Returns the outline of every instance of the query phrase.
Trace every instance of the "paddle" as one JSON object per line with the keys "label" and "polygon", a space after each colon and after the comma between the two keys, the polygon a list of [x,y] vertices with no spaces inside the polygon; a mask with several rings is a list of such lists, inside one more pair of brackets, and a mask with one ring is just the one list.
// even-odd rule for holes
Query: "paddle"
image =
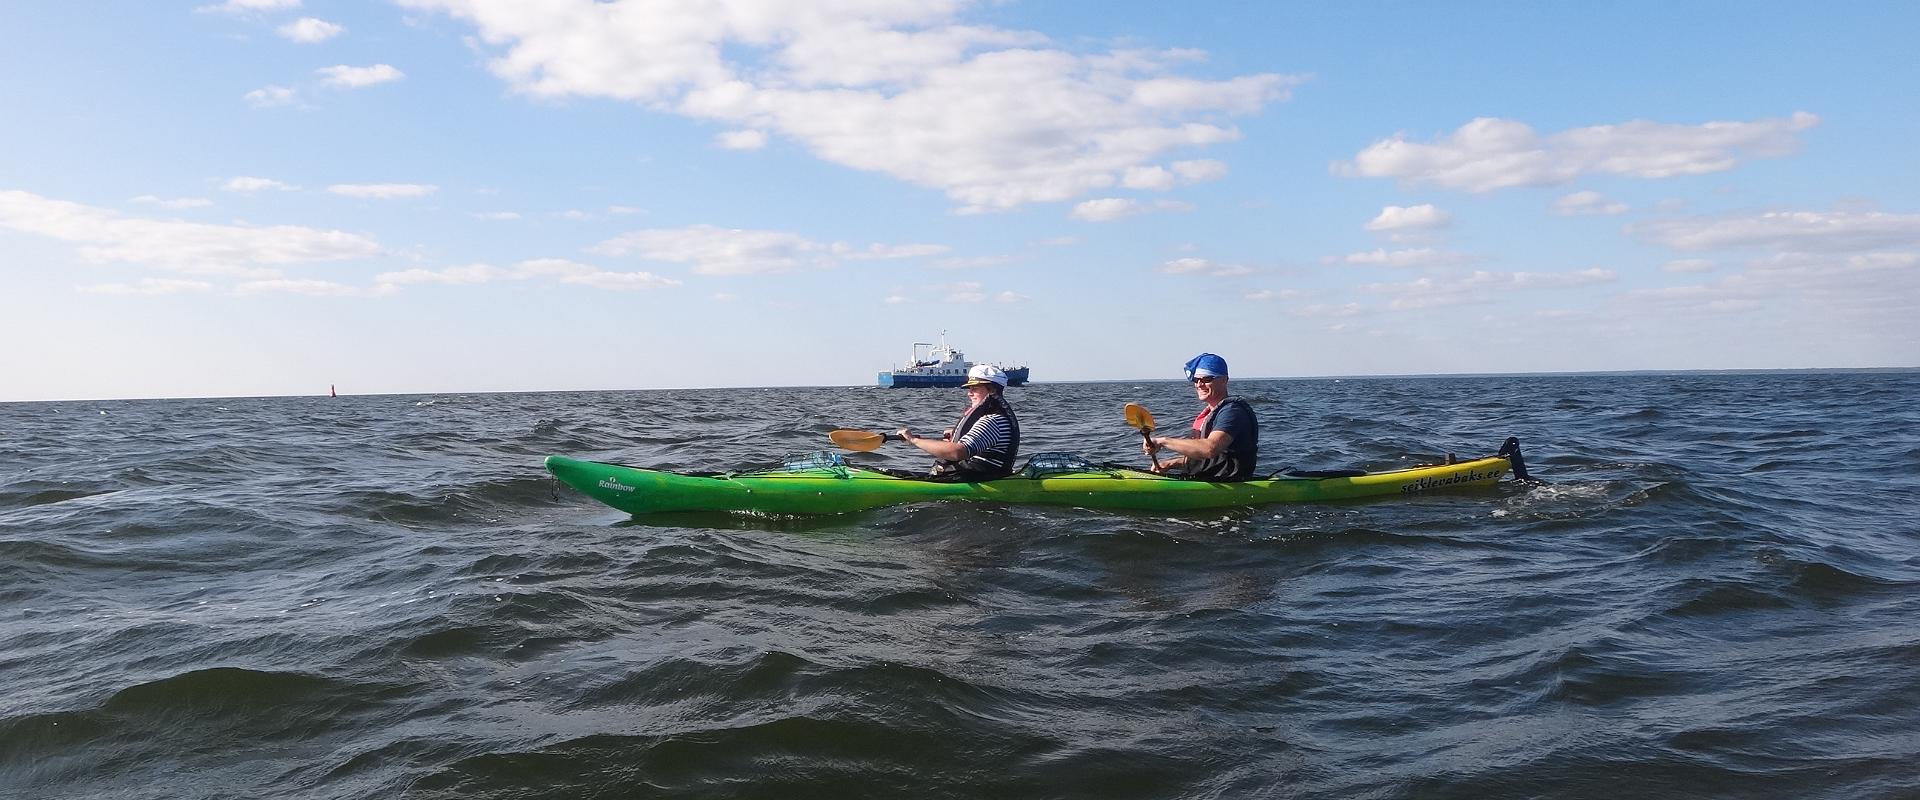
{"label": "paddle", "polygon": [[869,452],[877,449],[886,441],[899,439],[899,435],[892,433],[880,433],[861,430],[837,429],[829,433],[830,440],[837,446],[850,451],[861,452]]}
{"label": "paddle", "polygon": [[[1141,405],[1134,403],[1126,403],[1124,410],[1126,424],[1139,430],[1143,438],[1143,442],[1150,440],[1150,435],[1154,427],[1154,421],[1150,412]],[[1156,453],[1149,449],[1149,453],[1156,472],[1161,468]]]}

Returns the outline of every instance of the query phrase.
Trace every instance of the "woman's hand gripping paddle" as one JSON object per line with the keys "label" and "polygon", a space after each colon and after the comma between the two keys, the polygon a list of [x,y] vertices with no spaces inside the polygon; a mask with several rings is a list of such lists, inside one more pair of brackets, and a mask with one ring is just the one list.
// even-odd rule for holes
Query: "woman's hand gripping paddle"
{"label": "woman's hand gripping paddle", "polygon": [[1134,403],[1126,403],[1124,410],[1126,424],[1139,430],[1143,438],[1143,442],[1148,444],[1148,451],[1156,472],[1160,470],[1157,454],[1151,446],[1151,433],[1154,428],[1154,420],[1150,412],[1141,405]]}
{"label": "woman's hand gripping paddle", "polygon": [[837,429],[829,433],[830,440],[837,446],[850,451],[861,452],[869,452],[877,449],[886,441],[901,438],[895,433],[880,433],[861,430]]}

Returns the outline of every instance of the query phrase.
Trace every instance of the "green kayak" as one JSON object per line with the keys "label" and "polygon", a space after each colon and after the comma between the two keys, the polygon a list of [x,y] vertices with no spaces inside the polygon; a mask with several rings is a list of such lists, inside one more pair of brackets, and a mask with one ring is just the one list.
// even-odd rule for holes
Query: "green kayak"
{"label": "green kayak", "polygon": [[1405,496],[1434,490],[1492,486],[1511,470],[1517,478],[1528,478],[1515,441],[1510,439],[1498,456],[1372,473],[1356,471],[1279,473],[1266,479],[1229,483],[1184,479],[1114,465],[1093,465],[1076,459],[1043,465],[1048,454],[1036,455],[1023,471],[1007,478],[975,483],[933,481],[849,465],[827,457],[770,471],[692,475],[556,456],[546,457],[545,466],[562,482],[603,503],[631,514],[720,510],[794,514],[844,513],[906,503],[949,500],[1058,505],[1103,509],[1174,511],[1281,503],[1330,501],[1379,496]]}

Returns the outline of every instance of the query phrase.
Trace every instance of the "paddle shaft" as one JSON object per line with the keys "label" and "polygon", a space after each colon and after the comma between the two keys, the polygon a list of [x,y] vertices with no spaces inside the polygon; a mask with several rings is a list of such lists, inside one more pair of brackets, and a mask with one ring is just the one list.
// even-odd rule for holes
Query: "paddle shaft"
{"label": "paddle shaft", "polygon": [[1160,464],[1157,457],[1157,453],[1151,445],[1151,427],[1144,427],[1140,429],[1143,441],[1147,445],[1149,454],[1156,472],[1161,469]]}

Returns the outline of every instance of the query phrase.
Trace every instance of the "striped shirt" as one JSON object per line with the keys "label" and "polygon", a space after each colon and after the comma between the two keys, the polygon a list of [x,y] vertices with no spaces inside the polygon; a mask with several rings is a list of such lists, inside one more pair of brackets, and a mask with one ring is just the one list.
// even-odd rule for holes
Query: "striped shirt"
{"label": "striped shirt", "polygon": [[961,436],[960,441],[965,446],[968,457],[963,464],[970,469],[1001,469],[1008,465],[986,455],[997,451],[1012,438],[1012,425],[1004,414],[994,413],[982,417],[967,431]]}

